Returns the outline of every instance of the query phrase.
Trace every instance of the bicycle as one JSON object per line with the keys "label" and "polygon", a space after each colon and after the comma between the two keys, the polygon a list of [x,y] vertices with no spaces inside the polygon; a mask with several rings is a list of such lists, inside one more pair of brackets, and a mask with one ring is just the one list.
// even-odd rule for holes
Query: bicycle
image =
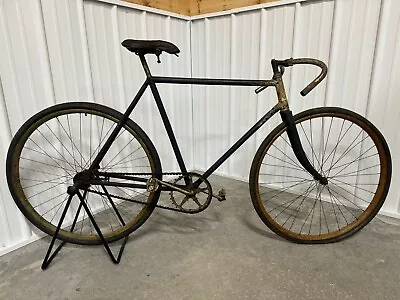
{"label": "bicycle", "polygon": [[[267,121],[279,111],[283,122],[272,130],[258,148],[250,170],[249,183],[251,198],[255,209],[261,219],[269,228],[282,237],[297,243],[326,243],[339,241],[355,233],[371,221],[385,201],[391,180],[391,158],[389,148],[383,136],[373,124],[359,114],[342,108],[334,107],[314,108],[292,115],[287,98],[283,81],[284,69],[301,63],[321,67],[321,73],[300,93],[304,97],[327,76],[327,66],[321,61],[309,58],[271,60],[273,77],[269,80],[186,78],[152,76],[145,55],[156,54],[158,63],[163,52],[177,55],[181,51],[173,44],[165,41],[125,40],[121,44],[139,57],[145,73],[146,79],[124,114],[100,104],[74,102],[55,105],[36,114],[23,124],[13,138],[8,151],[6,167],[8,186],[16,204],[27,219],[42,231],[67,242],[88,245],[101,244],[101,239],[89,221],[89,212],[103,230],[105,241],[110,242],[125,238],[144,223],[156,207],[187,213],[197,213],[206,209],[214,197],[222,202],[225,198],[224,190],[215,195],[207,178]],[[260,119],[211,166],[203,174],[188,172],[157,87],[160,83],[241,86],[256,86],[257,95],[268,87],[275,87],[278,102]],[[148,86],[151,90],[181,172],[163,172],[158,154],[152,142],[143,130],[129,117]],[[169,192],[171,202],[169,206],[157,204],[161,192]]]}

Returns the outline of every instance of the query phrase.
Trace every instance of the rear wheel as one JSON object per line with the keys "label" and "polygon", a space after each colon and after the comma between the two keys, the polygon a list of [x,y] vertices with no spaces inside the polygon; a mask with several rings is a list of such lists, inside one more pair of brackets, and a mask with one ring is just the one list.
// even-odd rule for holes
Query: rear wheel
{"label": "rear wheel", "polygon": [[[73,185],[74,178],[79,172],[83,177],[83,171],[87,170],[122,116],[122,114],[110,108],[92,103],[65,103],[48,108],[32,117],[21,127],[12,140],[7,157],[7,179],[10,191],[18,207],[28,220],[47,234],[53,235],[68,198],[67,187]],[[85,194],[85,201],[108,242],[123,238],[141,226],[155,208],[160,192],[147,192],[146,189],[104,186],[90,186],[87,193],[81,189],[81,194]],[[120,174],[129,173],[142,179],[143,186],[150,177],[161,179],[161,165],[157,152],[147,136],[134,121],[128,120],[124,125],[99,166],[99,171]],[[83,208],[80,211],[78,221],[73,232],[68,231],[80,204],[77,194],[73,199],[58,237],[71,243],[84,244],[99,244],[101,241]],[[120,178],[112,180],[122,182]]]}
{"label": "rear wheel", "polygon": [[324,185],[314,179],[297,161],[287,135],[286,125],[282,123],[272,131],[260,146],[253,161],[250,173],[250,190],[253,204],[259,216],[268,227],[281,236],[292,241],[302,243],[325,243],[338,241],[358,231],[372,220],[383,204],[389,189],[391,177],[391,158],[388,146],[383,136],[372,123],[356,113],[340,108],[323,107],[301,112],[294,117],[299,136],[308,159],[317,171],[327,178],[328,184]]}

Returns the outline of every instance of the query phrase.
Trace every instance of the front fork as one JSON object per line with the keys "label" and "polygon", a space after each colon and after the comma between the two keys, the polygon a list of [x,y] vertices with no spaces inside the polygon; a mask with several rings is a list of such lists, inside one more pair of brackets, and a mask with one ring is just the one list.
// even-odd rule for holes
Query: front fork
{"label": "front fork", "polygon": [[310,162],[305,153],[294,121],[293,115],[289,107],[287,99],[285,90],[280,72],[278,72],[273,76],[277,83],[276,88],[277,94],[280,107],[280,114],[283,121],[287,127],[287,132],[289,139],[291,145],[294,153],[297,159],[304,168],[312,175],[314,179],[319,181],[321,184],[326,185],[328,182],[326,177],[325,177],[316,170]]}

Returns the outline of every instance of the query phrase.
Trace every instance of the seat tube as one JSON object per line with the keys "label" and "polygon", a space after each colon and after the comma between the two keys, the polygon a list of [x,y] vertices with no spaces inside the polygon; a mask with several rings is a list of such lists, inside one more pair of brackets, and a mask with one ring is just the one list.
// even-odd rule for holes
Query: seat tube
{"label": "seat tube", "polygon": [[[149,84],[155,100],[156,104],[161,116],[164,126],[166,130],[172,147],[177,160],[178,164],[183,175],[187,175],[187,170],[181,153],[175,136],[170,122],[163,104],[160,96],[159,92],[155,83],[151,78],[152,77],[148,77],[149,81]],[[186,182],[187,178],[185,178]]]}

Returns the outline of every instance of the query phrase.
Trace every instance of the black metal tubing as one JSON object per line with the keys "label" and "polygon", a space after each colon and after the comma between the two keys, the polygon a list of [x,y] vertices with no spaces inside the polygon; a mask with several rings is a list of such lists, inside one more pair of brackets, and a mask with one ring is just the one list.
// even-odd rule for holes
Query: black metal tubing
{"label": "black metal tubing", "polygon": [[[139,55],[146,77],[145,81],[130,105],[124,114],[118,125],[114,130],[97,156],[94,160],[90,169],[98,168],[99,164],[103,158],[131,113],[148,86],[151,90],[168,136],[182,174],[187,174],[187,169],[167,114],[156,85],[157,83],[176,84],[187,84],[231,86],[256,86],[264,88],[274,85],[278,92],[279,102],[269,111],[221,156],[217,161],[204,172],[203,177],[207,178],[239,148],[266,122],[275,114],[282,109],[281,98],[279,92],[280,87],[277,79],[280,75],[278,65],[274,66],[274,59],[272,63],[274,74],[273,80],[222,79],[198,78],[171,77],[153,76],[152,75],[144,55]],[[288,126],[289,130],[288,134],[295,151],[296,156],[304,167],[317,179],[321,179],[321,175],[312,167],[305,155],[298,137],[296,126]],[[90,184],[101,184],[105,186],[121,186],[139,188],[147,188],[143,185],[130,183],[112,182],[93,180]],[[282,118],[285,123],[293,122],[293,117],[283,112]],[[128,178],[128,176],[109,176],[123,179],[135,181],[135,177]],[[141,179],[139,181],[145,181]]]}
{"label": "black metal tubing", "polygon": [[300,163],[314,178],[314,179],[320,181],[323,185],[326,180],[312,165],[306,155],[302,146],[294,120],[291,110],[282,110],[280,112],[282,120],[287,126],[287,133],[294,153],[296,157]]}
{"label": "black metal tubing", "polygon": [[121,119],[118,124],[114,129],[101,149],[97,155],[94,159],[90,167],[89,166],[89,170],[93,170],[100,167],[99,166],[101,161],[104,157],[111,146],[111,145],[128,119],[133,110],[144,93],[148,85],[148,80],[146,80],[141,87],[129,106]]}
{"label": "black metal tubing", "polygon": [[[175,136],[169,119],[161,99],[156,83],[179,84],[217,85],[224,86],[257,86],[262,87],[277,86],[276,80],[257,80],[235,79],[220,79],[198,78],[171,77],[153,76],[152,75],[144,55],[139,55],[146,77],[145,81],[127,109],[118,124],[109,137],[93,161],[89,169],[92,170],[99,168],[101,160],[102,160],[125,123],[149,85],[151,90],[168,136],[176,158],[182,174],[187,174],[187,169]],[[224,154],[202,175],[206,178],[224,162],[251,136],[271,117],[279,110],[277,104],[268,112]],[[105,186],[122,186],[123,183],[117,182],[110,182],[94,180],[90,184],[101,184]],[[145,185],[125,184],[126,186],[138,188],[145,188]],[[135,180],[135,178],[122,178],[120,179]]]}
{"label": "black metal tubing", "polygon": [[203,173],[203,177],[207,178],[224,162],[239,148],[266,122],[274,115],[280,110],[279,105],[277,104],[269,111],[252,127],[233,145],[207,170]]}
{"label": "black metal tubing", "polygon": [[255,80],[233,79],[223,79],[195,78],[173,77],[166,77],[152,76],[151,79],[154,83],[180,84],[189,84],[204,85],[237,86],[276,86],[276,80]]}

